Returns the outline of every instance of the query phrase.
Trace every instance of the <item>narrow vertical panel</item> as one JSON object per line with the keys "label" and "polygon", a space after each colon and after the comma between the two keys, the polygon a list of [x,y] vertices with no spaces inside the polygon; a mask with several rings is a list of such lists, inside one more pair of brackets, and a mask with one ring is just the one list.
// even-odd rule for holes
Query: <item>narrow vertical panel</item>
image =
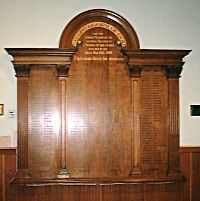
{"label": "narrow vertical panel", "polygon": [[132,140],[131,138],[132,144],[132,168],[131,175],[136,175],[141,174],[140,164],[140,160],[141,154],[140,156],[141,147],[140,143],[141,141],[141,137],[140,132],[141,132],[140,128],[141,124],[140,109],[140,85],[139,78],[132,78],[131,83],[131,95],[132,115]]}
{"label": "narrow vertical panel", "polygon": [[48,185],[44,187],[44,199],[41,201],[47,201],[45,200],[49,201],[53,201],[53,195],[54,197],[53,190],[53,186],[52,185],[48,186]]}
{"label": "narrow vertical panel", "polygon": [[[12,197],[11,201],[28,201],[26,198],[26,188],[23,186],[13,185],[14,193],[12,196]],[[32,199],[34,201],[33,196]]]}
{"label": "narrow vertical panel", "polygon": [[168,125],[169,145],[169,173],[173,173],[172,174],[180,172],[179,171],[180,166],[179,151],[179,79],[177,78],[168,78],[168,88],[169,92],[168,103]]}
{"label": "narrow vertical panel", "polygon": [[175,183],[165,184],[164,191],[164,200],[169,201],[167,200],[174,201],[181,201],[181,196],[182,198],[181,193],[182,193],[181,190],[181,185],[183,185],[182,183],[178,182]]}
{"label": "narrow vertical panel", "polygon": [[61,125],[60,130],[61,136],[61,140],[62,160],[62,168],[65,169],[66,169],[66,144],[67,142],[66,133],[67,135],[66,130],[66,99],[66,79],[62,79],[64,78],[60,79],[59,80],[59,85],[60,101],[60,105]]}
{"label": "narrow vertical panel", "polygon": [[192,201],[195,201],[200,200],[200,152],[198,153],[194,153],[196,152],[192,153],[192,168],[191,166],[192,172],[191,178],[192,180],[192,188],[191,186],[192,194]]}
{"label": "narrow vertical panel", "polygon": [[3,170],[2,166],[3,166],[2,162],[3,156],[2,158],[2,154],[0,151],[0,199],[3,200],[2,196],[3,197],[2,193],[3,195],[3,182],[2,178]]}
{"label": "narrow vertical panel", "polygon": [[63,190],[64,186],[63,185],[57,186],[59,185],[56,185],[52,186],[52,201],[65,201],[66,199],[64,198],[68,196],[64,194]]}
{"label": "narrow vertical panel", "polygon": [[110,175],[114,177],[125,177],[130,175],[131,167],[131,123],[132,125],[131,118],[131,80],[127,74],[123,63],[118,64],[114,62],[110,62],[109,69],[109,73],[108,92],[109,90],[108,103],[109,113],[108,138],[110,141],[109,148],[110,146],[110,153],[111,160]]}
{"label": "narrow vertical panel", "polygon": [[56,139],[59,131],[60,125],[59,109],[58,96],[58,82],[56,74],[56,69],[51,66],[47,67],[41,66],[36,66],[31,70],[30,77],[29,85],[30,90],[29,97],[30,101],[29,102],[29,128],[30,132],[29,137],[29,168],[31,172],[33,178],[41,178],[39,179],[48,178],[55,178],[57,174],[57,160]]}
{"label": "narrow vertical panel", "polygon": [[14,185],[10,185],[9,193],[8,200],[11,201],[16,201],[17,191],[16,192],[16,187]]}
{"label": "narrow vertical panel", "polygon": [[44,201],[47,200],[43,198],[47,196],[47,195],[44,194],[44,188],[46,187],[39,186],[37,187],[32,187],[32,190],[34,193],[33,197],[30,199],[33,199],[33,201]]}
{"label": "narrow vertical panel", "polygon": [[167,90],[167,81],[164,75],[164,71],[161,69],[154,68],[156,69],[146,69],[142,71],[141,78],[141,161],[142,171],[147,175],[161,175],[165,176],[167,171],[168,157],[168,148],[167,123],[167,95],[168,97]]}
{"label": "narrow vertical panel", "polygon": [[1,153],[0,156],[0,185],[1,183],[0,188],[0,200],[5,201],[5,184],[6,186],[5,181],[5,157],[4,153]]}
{"label": "narrow vertical panel", "polygon": [[16,150],[14,149],[10,149],[12,150],[6,150],[5,153],[5,194],[6,200],[8,199],[10,192],[10,182],[13,178],[16,172]]}
{"label": "narrow vertical panel", "polygon": [[145,193],[146,200],[144,201],[159,201],[164,200],[164,184],[157,184],[159,183],[155,184],[157,183],[153,184],[153,183],[151,184],[146,184]]}
{"label": "narrow vertical panel", "polygon": [[186,179],[186,182],[184,184],[184,198],[183,196],[184,201],[189,201],[191,196],[191,190],[190,192],[191,186],[191,159],[192,153],[186,152],[182,152],[181,150],[180,157],[180,167],[182,172]]}
{"label": "narrow vertical panel", "polygon": [[26,191],[25,200],[27,201],[31,201],[29,200],[34,201],[35,201],[34,198],[35,190],[34,192],[34,187],[30,186],[27,186],[25,187]]}
{"label": "narrow vertical panel", "polygon": [[11,180],[14,176],[16,172],[16,150],[14,149],[0,149],[0,200],[5,201],[9,200],[9,197],[11,193],[10,184],[9,184]]}
{"label": "narrow vertical panel", "polygon": [[60,162],[59,167],[59,171],[57,177],[60,178],[68,178],[70,177],[70,173],[68,172],[67,157],[68,155],[67,150],[68,141],[67,118],[67,112],[68,114],[67,107],[67,82],[66,77],[62,77],[62,76],[58,78],[59,80],[59,93],[60,111],[60,130],[59,137],[58,141],[59,141],[58,147],[59,151],[59,158]]}
{"label": "narrow vertical panel", "polygon": [[17,161],[19,173],[21,171],[22,174],[26,174],[28,172],[26,172],[28,168],[28,78],[26,77],[18,77],[17,84],[17,88],[18,92],[17,96],[18,118],[18,159]]}

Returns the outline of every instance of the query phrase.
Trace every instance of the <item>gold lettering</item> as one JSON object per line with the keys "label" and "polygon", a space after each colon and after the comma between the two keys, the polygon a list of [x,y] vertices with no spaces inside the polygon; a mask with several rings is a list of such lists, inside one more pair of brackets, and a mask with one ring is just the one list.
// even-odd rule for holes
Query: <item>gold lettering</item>
{"label": "gold lettering", "polygon": [[80,57],[76,56],[73,58],[77,61],[108,61],[108,60],[112,62],[113,61],[121,61],[125,60],[121,57],[117,58],[118,57],[109,57],[109,58],[102,56],[104,57],[99,56],[87,57]]}
{"label": "gold lettering", "polygon": [[[108,24],[109,23],[99,22],[92,22],[90,23],[89,23],[80,28],[78,31],[75,35],[72,41],[72,45],[76,47],[78,41],[83,34],[87,31],[93,28],[98,28],[98,27],[106,29],[114,33],[117,37],[121,43],[124,48],[126,45],[126,41],[124,37],[118,29],[112,25]],[[94,36],[98,36],[98,35],[102,36],[104,34],[102,33],[93,33],[92,35]],[[108,38],[103,38],[101,39],[107,39],[105,40],[106,42]],[[95,38],[91,38],[89,39],[94,39]],[[97,38],[100,39],[99,37]],[[93,36],[89,36],[91,37]],[[88,39],[90,38],[86,38]]]}

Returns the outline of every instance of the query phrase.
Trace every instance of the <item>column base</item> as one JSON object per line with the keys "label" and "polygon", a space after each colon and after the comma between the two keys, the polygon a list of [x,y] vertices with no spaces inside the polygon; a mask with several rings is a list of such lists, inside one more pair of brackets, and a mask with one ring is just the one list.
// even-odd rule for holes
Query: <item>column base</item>
{"label": "column base", "polygon": [[28,169],[19,169],[16,173],[15,178],[23,178],[21,179],[26,178],[24,179],[30,178],[30,175]]}
{"label": "column base", "polygon": [[19,169],[16,173],[14,177],[10,182],[11,184],[23,182],[30,179],[31,177],[29,172],[28,169]]}
{"label": "column base", "polygon": [[57,176],[58,179],[65,179],[70,178],[70,173],[65,169],[60,169]]}
{"label": "column base", "polygon": [[131,172],[130,175],[131,176],[138,176],[142,175],[142,172],[139,167],[134,167]]}

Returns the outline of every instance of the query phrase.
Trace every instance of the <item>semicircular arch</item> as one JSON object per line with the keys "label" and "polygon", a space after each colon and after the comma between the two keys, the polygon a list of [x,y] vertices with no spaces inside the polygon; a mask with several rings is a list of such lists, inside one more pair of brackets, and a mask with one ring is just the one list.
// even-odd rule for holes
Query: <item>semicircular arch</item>
{"label": "semicircular arch", "polygon": [[138,37],[134,29],[130,24],[128,21],[118,14],[114,12],[108,10],[102,9],[92,9],[94,10],[89,10],[82,13],[78,15],[69,22],[63,31],[61,36],[60,39],[59,47],[62,48],[72,48],[77,45],[77,44],[81,39],[82,35],[88,31],[89,30],[97,28],[101,28],[106,29],[114,34],[118,39],[116,42],[120,43],[123,48],[128,49],[139,49],[140,47]]}

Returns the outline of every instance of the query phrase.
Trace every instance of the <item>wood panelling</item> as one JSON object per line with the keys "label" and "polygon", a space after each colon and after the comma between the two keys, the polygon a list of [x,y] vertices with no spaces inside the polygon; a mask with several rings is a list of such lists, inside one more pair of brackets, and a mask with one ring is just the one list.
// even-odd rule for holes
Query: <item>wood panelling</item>
{"label": "wood panelling", "polygon": [[184,188],[184,201],[196,201],[200,200],[200,147],[181,147],[180,150],[180,159],[181,169],[185,176],[187,181],[186,182]]}
{"label": "wood panelling", "polygon": [[16,149],[2,148],[0,148],[0,200],[3,201],[7,201],[8,199],[8,195],[10,195],[9,184],[9,183],[15,174],[16,170]]}

